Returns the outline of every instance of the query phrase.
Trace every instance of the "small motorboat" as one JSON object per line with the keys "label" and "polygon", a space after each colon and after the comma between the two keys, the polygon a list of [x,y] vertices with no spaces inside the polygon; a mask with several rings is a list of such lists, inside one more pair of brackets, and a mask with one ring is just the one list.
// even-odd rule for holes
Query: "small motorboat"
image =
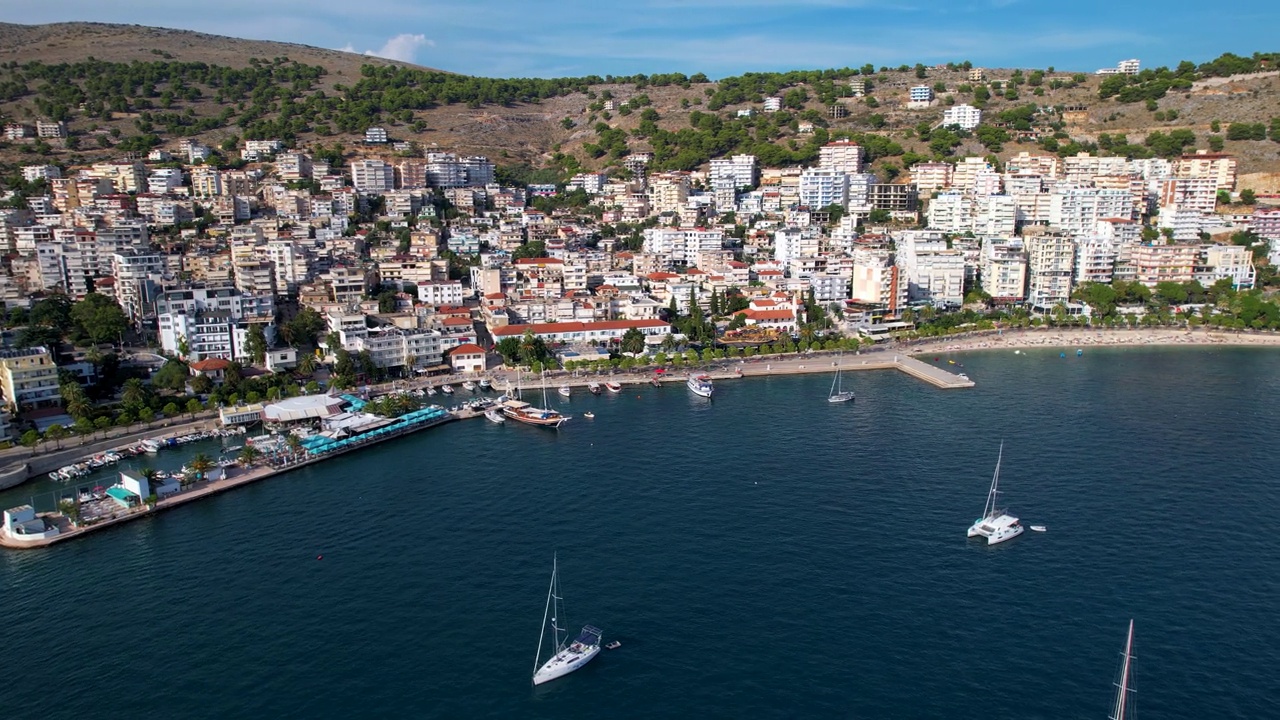
{"label": "small motorboat", "polygon": [[1035,532],[1046,532],[1046,526],[1042,525],[1029,525],[1030,529]]}
{"label": "small motorboat", "polygon": [[587,387],[590,392],[594,395],[600,395],[602,391],[599,383],[594,381],[588,383]]}
{"label": "small motorboat", "polygon": [[620,648],[622,644],[620,641],[615,640],[610,642],[604,646],[606,649],[613,650]]}
{"label": "small motorboat", "polygon": [[605,387],[609,392],[614,393],[621,393],[622,389],[622,385],[617,382],[610,381],[605,383]]}
{"label": "small motorboat", "polygon": [[476,383],[469,380],[463,383],[462,386],[465,390],[475,393],[478,387]]}
{"label": "small motorboat", "polygon": [[444,393],[450,395],[454,393],[453,387],[447,384],[440,386],[440,391]]}
{"label": "small motorboat", "polygon": [[593,419],[595,416],[593,412],[588,411],[583,413],[583,417],[590,419]]}
{"label": "small motorboat", "polygon": [[496,424],[501,424],[505,423],[505,416],[496,408],[486,410],[485,415],[487,419]]}
{"label": "small motorboat", "polygon": [[662,385],[661,381],[657,375],[651,378],[651,384],[655,387],[661,387]]}
{"label": "small motorboat", "polygon": [[557,392],[563,397],[567,398],[571,397],[571,393],[572,391],[570,387],[566,385],[563,385],[558,388]]}
{"label": "small motorboat", "polygon": [[429,396],[434,396],[437,394],[437,390],[433,387],[428,386],[426,389],[426,394]]}
{"label": "small motorboat", "polygon": [[488,391],[492,389],[492,383],[488,378],[484,378],[479,381],[479,386],[481,390]]}

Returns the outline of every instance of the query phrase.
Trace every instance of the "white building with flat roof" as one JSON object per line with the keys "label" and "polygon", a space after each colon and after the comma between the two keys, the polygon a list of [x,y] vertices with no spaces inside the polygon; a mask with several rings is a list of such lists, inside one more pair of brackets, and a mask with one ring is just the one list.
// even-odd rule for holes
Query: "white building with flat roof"
{"label": "white building with flat roof", "polygon": [[930,301],[935,304],[962,304],[966,269],[963,251],[949,249],[946,241],[940,233],[928,231],[906,231],[898,239],[896,260],[906,284],[908,300]]}
{"label": "white building with flat roof", "polygon": [[1027,249],[1029,277],[1028,288],[1028,300],[1034,305],[1049,306],[1069,300],[1074,272],[1075,249],[1073,241],[1067,235],[1058,233],[1044,233],[1023,238]]}
{"label": "white building with flat roof", "polygon": [[953,126],[965,130],[973,130],[981,123],[982,111],[975,107],[966,104],[962,104],[945,109],[943,119],[943,126]]}
{"label": "white building with flat roof", "polygon": [[1026,299],[1027,273],[1027,256],[1021,240],[989,238],[982,243],[979,270],[982,289],[996,301],[1016,302]]}

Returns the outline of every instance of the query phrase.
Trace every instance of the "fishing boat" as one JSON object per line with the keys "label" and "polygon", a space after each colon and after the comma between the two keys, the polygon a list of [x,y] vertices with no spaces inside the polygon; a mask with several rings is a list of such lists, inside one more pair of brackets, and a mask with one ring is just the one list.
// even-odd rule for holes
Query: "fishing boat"
{"label": "fishing boat", "polygon": [[479,382],[479,386],[482,391],[488,391],[492,389],[492,385],[491,381],[487,378],[482,378]]}
{"label": "fishing boat", "polygon": [[1122,654],[1122,662],[1119,679],[1115,684],[1117,691],[1112,714],[1109,716],[1109,720],[1124,720],[1128,717],[1129,705],[1129,697],[1134,691],[1131,685],[1131,667],[1133,658],[1132,650],[1134,627],[1134,622],[1131,618],[1129,625],[1127,638]]}
{"label": "fishing boat", "polygon": [[496,424],[501,424],[505,423],[506,418],[498,408],[493,408],[485,411],[485,417],[492,422]]}
{"label": "fishing boat", "polygon": [[463,389],[473,393],[477,391],[478,387],[476,383],[469,380],[462,384]]}
{"label": "fishing boat", "polygon": [[621,393],[623,388],[621,384],[617,382],[610,381],[605,383],[605,388],[611,393]]}
{"label": "fishing boat", "polygon": [[966,534],[971,538],[978,536],[986,537],[988,546],[1009,540],[1021,534],[1024,530],[1017,518],[998,508],[998,482],[1003,446],[1002,441],[992,482],[982,517],[975,521]]}
{"label": "fishing boat", "polygon": [[561,385],[557,390],[558,394],[566,398],[572,397],[571,396],[572,391],[570,387],[566,385]]}
{"label": "fishing boat", "polygon": [[587,389],[594,395],[600,395],[602,391],[601,387],[599,383],[594,381],[588,382]]}
{"label": "fishing boat", "polygon": [[440,391],[445,394],[452,395],[454,391],[453,387],[447,384],[445,384],[440,386]]}
{"label": "fishing boat", "polygon": [[714,392],[714,388],[711,378],[707,375],[701,374],[699,375],[690,375],[687,380],[687,385],[690,390],[700,397],[711,398]]}
{"label": "fishing boat", "polygon": [[852,391],[843,391],[842,386],[842,382],[840,360],[838,359],[836,363],[837,368],[829,394],[828,403],[841,403],[853,401],[856,397]]}
{"label": "fishing boat", "polygon": [[[600,652],[602,630],[586,624],[572,643],[565,644],[569,636],[561,636],[566,631],[560,626],[561,604],[562,599],[558,583],[558,565],[553,559],[553,569],[534,667],[532,680],[534,685],[539,685],[564,676],[583,667]],[[542,653],[549,618],[552,631],[553,654],[545,663],[541,663]]]}
{"label": "fishing boat", "polygon": [[543,381],[543,408],[537,408],[524,401],[508,399],[501,406],[504,417],[526,424],[544,427],[558,428],[561,424],[571,418],[556,411],[545,407],[547,405],[545,381],[545,375]]}

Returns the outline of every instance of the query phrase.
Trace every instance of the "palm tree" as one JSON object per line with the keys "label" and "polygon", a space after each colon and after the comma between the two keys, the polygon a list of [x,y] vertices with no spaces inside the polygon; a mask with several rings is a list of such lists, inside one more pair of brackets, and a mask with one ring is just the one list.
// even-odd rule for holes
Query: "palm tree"
{"label": "palm tree", "polygon": [[206,453],[198,453],[188,462],[188,467],[195,476],[197,480],[204,480],[207,472],[215,467],[213,460]]}
{"label": "palm tree", "polygon": [[302,440],[297,435],[289,434],[286,439],[286,443],[291,453],[296,456],[301,454],[303,447]]}
{"label": "palm tree", "polygon": [[70,382],[60,385],[60,393],[64,402],[67,413],[76,420],[87,417],[92,413],[92,404],[79,384],[75,382]]}
{"label": "palm tree", "polygon": [[145,404],[146,394],[146,390],[141,380],[136,378],[131,378],[125,381],[122,394],[122,403],[127,407],[137,407]]}
{"label": "palm tree", "polygon": [[252,467],[262,454],[260,450],[250,445],[245,445],[239,455],[240,462],[246,467]]}
{"label": "palm tree", "polygon": [[149,486],[159,475],[159,471],[150,467],[144,467],[138,472],[142,477],[147,480]]}
{"label": "palm tree", "polygon": [[312,375],[316,369],[316,359],[313,353],[306,353],[299,359],[298,370],[301,375],[308,376]]}

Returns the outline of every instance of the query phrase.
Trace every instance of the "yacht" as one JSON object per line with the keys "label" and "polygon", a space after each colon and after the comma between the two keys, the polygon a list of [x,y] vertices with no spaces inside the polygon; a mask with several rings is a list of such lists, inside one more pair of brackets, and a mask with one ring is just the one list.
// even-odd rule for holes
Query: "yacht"
{"label": "yacht", "polygon": [[1130,714],[1130,697],[1134,692],[1132,686],[1131,669],[1133,657],[1132,650],[1133,640],[1134,622],[1131,618],[1129,625],[1128,633],[1124,649],[1121,654],[1123,659],[1119,679],[1115,684],[1117,692],[1113,711],[1108,720],[1125,720]]}
{"label": "yacht", "polygon": [[567,398],[571,397],[571,388],[567,385],[562,385],[557,390],[558,394],[563,397]]}
{"label": "yacht", "polygon": [[986,537],[988,546],[1009,540],[1023,533],[1025,528],[1019,524],[1019,519],[998,508],[998,485],[999,471],[1002,458],[1003,443],[1002,442],[992,482],[982,517],[975,521],[966,534],[971,538],[978,536]]}
{"label": "yacht", "polygon": [[690,375],[687,380],[687,385],[692,392],[701,397],[708,398],[712,397],[714,390],[711,378],[708,375],[702,374],[700,375]]}
{"label": "yacht", "polygon": [[545,427],[557,428],[570,418],[553,409],[545,408],[547,404],[545,382],[545,376],[543,382],[543,402],[544,408],[537,408],[526,402],[519,400],[509,399],[501,405],[502,412],[506,417],[521,423]]}
{"label": "yacht", "polygon": [[617,394],[622,392],[622,386],[619,382],[610,381],[605,383],[605,388],[611,393]]}
{"label": "yacht", "polygon": [[[534,685],[539,685],[564,676],[584,666],[600,652],[602,631],[591,625],[584,626],[575,640],[571,643],[566,644],[567,636],[561,636],[565,629],[559,626],[561,611],[561,597],[558,582],[558,566],[553,560],[553,571],[544,616],[542,631],[536,656],[532,681]],[[549,617],[552,630],[553,652],[551,657],[544,663],[539,666]]]}
{"label": "yacht", "polygon": [[856,397],[852,391],[844,391],[842,387],[841,372],[841,365],[842,353],[835,363],[837,368],[829,394],[828,403],[841,403],[853,401]]}
{"label": "yacht", "polygon": [[602,391],[599,383],[594,381],[588,382],[587,389],[594,395],[600,395]]}

